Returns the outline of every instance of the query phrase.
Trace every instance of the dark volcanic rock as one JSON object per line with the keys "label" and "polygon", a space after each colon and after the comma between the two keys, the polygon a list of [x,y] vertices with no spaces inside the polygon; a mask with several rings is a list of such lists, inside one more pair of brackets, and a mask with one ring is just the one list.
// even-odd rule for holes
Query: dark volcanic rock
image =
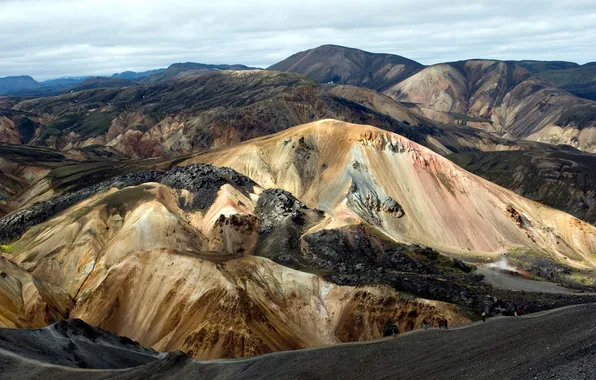
{"label": "dark volcanic rock", "polygon": [[300,253],[301,237],[305,227],[319,220],[323,215],[322,211],[310,209],[290,193],[280,189],[270,189],[263,192],[260,196],[255,209],[255,214],[261,219],[260,236],[257,249],[257,253],[261,256],[269,258],[281,264],[295,267],[300,266]]}
{"label": "dark volcanic rock", "polygon": [[274,234],[279,233],[276,239],[285,243],[274,245],[268,250],[261,250],[259,254],[266,256],[281,264],[323,275],[326,279],[340,285],[356,286],[382,284],[424,298],[448,302],[463,306],[478,314],[486,310],[492,315],[512,314],[514,305],[521,306],[525,312],[533,312],[581,303],[596,302],[596,295],[578,295],[527,293],[496,289],[483,282],[483,275],[474,272],[474,267],[459,260],[446,257],[429,248],[415,245],[411,246],[391,242],[372,227],[364,225],[357,225],[340,229],[322,230],[300,236],[300,230],[287,228],[276,229]]}
{"label": "dark volcanic rock", "polygon": [[22,356],[26,358],[63,366],[96,369],[113,369],[135,367],[156,361],[161,355],[153,350],[142,346],[128,338],[119,336],[91,326],[79,319],[61,321],[53,325],[36,330],[0,329],[0,348]]}
{"label": "dark volcanic rock", "polygon": [[293,196],[290,192],[280,189],[270,189],[264,191],[260,196],[255,209],[255,213],[262,221],[260,232],[264,234],[270,233],[274,228],[284,224],[289,221],[299,224],[302,224],[301,217],[302,213],[307,209],[306,205]]}

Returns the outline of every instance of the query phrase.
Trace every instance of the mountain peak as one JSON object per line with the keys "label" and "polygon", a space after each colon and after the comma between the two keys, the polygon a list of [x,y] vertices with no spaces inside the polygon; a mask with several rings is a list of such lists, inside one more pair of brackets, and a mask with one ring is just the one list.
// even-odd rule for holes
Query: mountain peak
{"label": "mountain peak", "polygon": [[372,53],[357,49],[334,45],[322,45],[316,48],[297,53],[282,61],[269,67],[268,70],[288,71],[305,75],[321,83],[332,82],[338,84],[347,84],[380,90],[400,81],[406,78],[424,67],[422,64],[398,55]]}

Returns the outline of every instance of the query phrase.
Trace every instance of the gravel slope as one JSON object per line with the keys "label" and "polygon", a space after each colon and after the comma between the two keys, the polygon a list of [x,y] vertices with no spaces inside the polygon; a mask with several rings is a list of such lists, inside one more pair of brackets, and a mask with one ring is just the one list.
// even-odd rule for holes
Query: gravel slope
{"label": "gravel slope", "polygon": [[596,303],[565,308],[517,318],[501,317],[446,331],[435,329],[411,332],[395,339],[387,339],[371,343],[347,344],[333,347],[278,353],[247,359],[202,362],[194,361],[179,353],[174,353],[141,367],[116,371],[91,371],[46,365],[0,351],[0,379],[77,379],[84,375],[85,379],[165,379],[188,378],[223,379],[392,379],[422,380],[435,379],[543,379],[550,378],[573,379],[596,379],[596,368],[593,363],[596,358]]}

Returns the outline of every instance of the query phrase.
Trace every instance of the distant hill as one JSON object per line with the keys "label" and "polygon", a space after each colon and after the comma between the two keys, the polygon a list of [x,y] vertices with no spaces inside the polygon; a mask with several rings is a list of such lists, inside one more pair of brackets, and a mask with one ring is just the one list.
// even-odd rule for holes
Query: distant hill
{"label": "distant hill", "polygon": [[571,62],[547,61],[520,61],[515,62],[529,71],[551,81],[560,87],[576,96],[592,100],[596,100],[596,62],[592,62],[581,65]]}
{"label": "distant hill", "polygon": [[80,77],[64,77],[46,80],[40,83],[45,87],[58,90],[68,88],[78,84],[91,77],[89,76],[82,76]]}
{"label": "distant hill", "polygon": [[232,65],[220,64],[222,65],[205,64],[199,63],[187,62],[185,63],[177,63],[173,64],[163,71],[148,76],[142,81],[145,83],[153,83],[184,78],[185,77],[196,75],[212,71],[235,70],[248,70],[259,69],[238,64]]}
{"label": "distant hill", "polygon": [[521,60],[519,61],[507,61],[518,65],[523,67],[532,73],[536,74],[544,71],[553,70],[559,70],[568,69],[578,67],[580,65],[574,62],[562,61],[548,61],[526,60]]}
{"label": "distant hill", "polygon": [[297,53],[280,62],[269,67],[268,70],[272,70],[297,73],[305,75],[321,83],[332,82],[338,84],[346,84],[370,88],[381,91],[421,70],[424,66],[417,62],[398,55],[370,53],[362,50],[333,45],[324,45],[316,48]]}
{"label": "distant hill", "polygon": [[160,73],[166,70],[165,68],[162,68],[158,69],[150,70],[142,72],[128,71],[127,71],[120,73],[116,73],[112,75],[112,78],[116,78],[127,79],[131,80],[144,78],[151,75]]}
{"label": "distant hill", "polygon": [[70,89],[71,92],[83,91],[84,90],[100,88],[120,88],[139,85],[139,83],[135,81],[131,80],[114,77],[109,78],[101,77],[97,77],[93,78],[90,78],[75,86]]}
{"label": "distant hill", "polygon": [[30,76],[24,75],[22,76],[11,76],[3,78],[0,78],[0,95],[4,95],[12,93],[17,93],[26,91],[39,89],[44,86]]}

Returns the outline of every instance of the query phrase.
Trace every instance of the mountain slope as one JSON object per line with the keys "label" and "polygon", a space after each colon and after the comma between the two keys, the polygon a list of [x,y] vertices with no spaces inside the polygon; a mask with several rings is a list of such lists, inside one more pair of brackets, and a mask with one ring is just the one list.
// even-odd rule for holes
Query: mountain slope
{"label": "mountain slope", "polygon": [[161,73],[167,69],[164,68],[160,68],[162,69],[155,69],[142,72],[126,71],[125,71],[121,73],[115,73],[110,77],[115,78],[134,80],[144,78],[154,74],[158,74]]}
{"label": "mountain slope", "polygon": [[479,127],[501,135],[522,139],[558,144],[568,144],[589,152],[596,152],[596,102],[577,98],[515,64],[497,61],[471,60],[430,66],[383,92],[398,100],[415,103],[421,106],[426,117],[438,119],[447,115],[453,120],[474,123]]}
{"label": "mountain slope", "polygon": [[[40,355],[29,345],[15,353],[0,352],[0,367],[8,378],[35,379],[58,378],[68,380],[84,377],[90,380],[112,378],[136,380],[145,379],[172,379],[204,377],[221,380],[242,378],[252,380],[277,378],[374,379],[385,378],[414,380],[439,379],[515,379],[530,380],[536,378],[590,379],[596,375],[595,369],[592,364],[596,326],[593,316],[596,308],[593,304],[561,309],[535,316],[493,319],[461,329],[445,331],[434,329],[369,343],[351,344],[308,350],[285,352],[232,361],[194,361],[180,353],[170,353],[145,365],[123,371],[74,369],[70,362],[61,367],[46,365],[67,356],[60,350],[45,349],[52,343],[43,341],[44,354]],[[90,340],[89,351],[97,350],[115,368],[125,360],[115,352],[87,338],[86,327],[76,338],[69,338],[74,342]],[[33,332],[20,330],[18,334],[28,341]],[[123,343],[118,345],[129,350],[132,345]],[[30,356],[39,360],[31,362]],[[0,336],[7,332],[0,330]]]}
{"label": "mountain slope", "polygon": [[167,69],[158,71],[146,76],[142,80],[141,82],[149,84],[158,82],[175,80],[208,72],[227,70],[254,70],[255,68],[248,67],[244,65],[219,65],[188,62],[184,63],[177,63],[170,65]]}
{"label": "mountain slope", "polygon": [[556,258],[581,267],[583,262],[590,266],[596,264],[596,228],[563,213],[527,200],[468,173],[442,157],[400,136],[371,127],[354,125],[328,120],[304,125],[227,149],[199,155],[186,162],[207,162],[232,168],[267,188],[280,187],[294,194],[309,206],[323,210],[348,223],[355,218],[363,220],[375,226],[395,240],[426,245],[443,252],[449,252],[467,256],[479,254],[491,256],[512,250],[523,250]]}
{"label": "mountain slope", "polygon": [[587,63],[583,65],[579,65],[575,63],[565,62],[519,61],[518,64],[533,73],[549,80],[565,90],[577,96],[591,100],[596,100],[596,62]]}
{"label": "mountain slope", "polygon": [[150,363],[164,356],[150,349],[145,348],[125,337],[120,337],[93,327],[80,320],[64,320],[41,329],[34,330],[0,329],[0,350],[29,359],[55,365],[93,369],[122,369],[135,367]]}
{"label": "mountain slope", "polygon": [[95,78],[90,78],[83,81],[70,88],[70,92],[75,92],[92,89],[103,88],[120,88],[125,87],[138,86],[138,83],[132,80],[112,77],[108,78],[100,77],[93,77]]}
{"label": "mountain slope", "polygon": [[596,155],[576,152],[568,152],[522,151],[510,152],[479,152],[448,155],[447,158],[469,171],[499,185],[514,191],[525,197],[569,213],[592,224],[596,224]]}
{"label": "mountain slope", "polygon": [[317,48],[297,53],[280,62],[269,67],[268,70],[273,70],[299,73],[307,76],[321,83],[333,82],[339,84],[345,84],[370,88],[379,91],[410,76],[425,67],[417,62],[397,55],[369,53],[361,50],[332,45],[324,45]]}
{"label": "mountain slope", "polygon": [[0,326],[12,328],[39,328],[55,322],[66,317],[68,310],[71,306],[71,299],[66,293],[42,280],[36,278],[4,257],[0,254]]}
{"label": "mountain slope", "polygon": [[574,62],[562,61],[547,61],[525,60],[519,61],[507,61],[520,66],[524,68],[530,72],[534,74],[538,74],[540,72],[552,70],[561,70],[579,67],[580,65]]}

